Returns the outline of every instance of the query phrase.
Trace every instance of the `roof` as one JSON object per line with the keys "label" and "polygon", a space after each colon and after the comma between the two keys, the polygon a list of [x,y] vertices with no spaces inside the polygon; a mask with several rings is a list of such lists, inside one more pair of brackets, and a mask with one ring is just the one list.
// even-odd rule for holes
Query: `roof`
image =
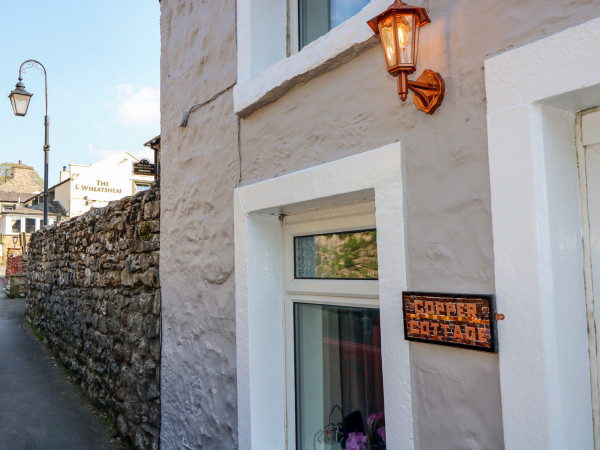
{"label": "roof", "polygon": [[19,160],[19,163],[12,166],[12,173],[6,176],[3,183],[0,184],[0,192],[11,192],[28,193],[30,197],[31,195],[41,191],[43,188],[41,184],[35,181],[34,182],[35,171],[33,167],[23,164]]}
{"label": "roof", "polygon": [[[48,202],[48,212],[51,214],[56,214],[67,215],[67,212],[60,202],[55,200]],[[42,202],[37,204],[29,207],[23,208],[26,210],[30,210],[43,211],[44,206]]]}
{"label": "roof", "polygon": [[[72,179],[68,178],[48,188],[48,192],[49,192],[59,186],[66,183]],[[44,195],[44,191],[34,195],[28,194],[31,197],[27,197],[23,202],[24,203],[28,202],[33,199]]]}
{"label": "roof", "polygon": [[32,197],[32,193],[24,192],[4,192],[0,191],[0,202],[6,201],[9,202],[18,202],[25,201],[25,199]]}
{"label": "roof", "polygon": [[[15,214],[25,216],[36,216],[44,214],[44,205],[40,203],[32,206],[23,206],[23,204],[18,204],[15,209],[9,211],[5,211],[0,214],[6,215],[9,214]],[[59,201],[54,200],[48,203],[48,214],[52,215],[56,215],[67,216],[67,210],[61,205]]]}
{"label": "roof", "polygon": [[153,148],[157,146],[160,146],[161,140],[161,135],[158,135],[144,144],[145,147],[148,147]]}
{"label": "roof", "polygon": [[[7,215],[43,215],[43,204],[39,204],[30,207],[26,207],[19,205],[13,210],[3,212],[0,214]],[[48,211],[49,215],[61,215],[66,216],[67,212],[58,201],[53,201],[48,203]]]}

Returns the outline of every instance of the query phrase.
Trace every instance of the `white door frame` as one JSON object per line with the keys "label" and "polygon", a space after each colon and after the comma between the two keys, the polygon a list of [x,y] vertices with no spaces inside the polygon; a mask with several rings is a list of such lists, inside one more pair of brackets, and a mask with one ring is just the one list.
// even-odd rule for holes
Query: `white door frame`
{"label": "white door frame", "polygon": [[279,215],[344,204],[371,198],[375,199],[375,214],[378,236],[379,289],[386,426],[386,435],[390,448],[414,449],[409,343],[403,337],[401,294],[406,289],[405,248],[401,152],[399,142],[384,147],[237,189],[234,193],[237,367],[238,397],[238,426],[240,449],[286,448],[286,430],[291,425],[286,422],[285,345],[284,312],[283,241]]}
{"label": "white door frame", "polygon": [[506,448],[592,448],[593,442],[589,366],[581,236],[581,220],[575,142],[575,112],[600,105],[600,55],[596,47],[600,39],[600,19],[596,19],[484,61],[487,96],[488,135],[497,307],[507,318],[499,327],[499,356],[504,438]]}

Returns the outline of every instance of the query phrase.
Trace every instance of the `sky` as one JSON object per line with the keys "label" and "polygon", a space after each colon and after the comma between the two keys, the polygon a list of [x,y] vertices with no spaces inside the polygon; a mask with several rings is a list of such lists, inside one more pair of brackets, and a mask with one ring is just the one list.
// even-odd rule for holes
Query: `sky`
{"label": "sky", "polygon": [[159,91],[160,79],[160,9],[158,0],[108,0],[91,2],[78,0],[0,0],[0,16],[3,20],[0,29],[0,95],[0,125],[0,162],[21,162],[32,166],[43,176],[44,154],[44,77],[38,69],[30,68],[22,75],[26,90],[33,94],[26,117],[14,116],[8,95],[15,88],[21,63],[29,59],[39,60],[46,68],[48,80],[48,113],[50,120],[49,186],[57,184],[61,168],[70,164],[91,164],[115,152],[126,150],[136,155],[151,158],[153,153],[142,145],[160,133]]}

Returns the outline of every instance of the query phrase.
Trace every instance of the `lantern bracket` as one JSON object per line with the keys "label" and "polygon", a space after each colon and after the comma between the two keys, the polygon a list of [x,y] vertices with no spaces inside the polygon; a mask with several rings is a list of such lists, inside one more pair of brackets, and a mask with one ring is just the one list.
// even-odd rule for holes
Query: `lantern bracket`
{"label": "lantern bracket", "polygon": [[[427,114],[433,114],[442,103],[445,93],[445,84],[444,80],[440,74],[427,68],[416,81],[406,80],[406,85],[413,93],[413,100],[417,108]],[[402,96],[401,90],[403,81],[402,73],[399,77],[399,94]]]}
{"label": "lantern bracket", "polygon": [[23,62],[19,69],[19,81],[22,85],[22,74],[27,71],[27,69],[31,68],[35,68],[39,70],[44,77],[45,85],[45,104],[46,116],[48,116],[48,99],[47,90],[48,92],[47,85],[47,72],[45,66],[37,60],[30,59]]}

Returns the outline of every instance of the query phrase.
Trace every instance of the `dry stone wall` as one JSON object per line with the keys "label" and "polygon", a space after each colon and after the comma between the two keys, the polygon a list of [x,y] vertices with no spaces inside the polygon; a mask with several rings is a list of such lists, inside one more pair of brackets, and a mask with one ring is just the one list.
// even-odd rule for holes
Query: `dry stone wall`
{"label": "dry stone wall", "polygon": [[27,262],[29,287],[26,317],[46,335],[49,344],[65,366],[77,375],[82,388],[93,401],[103,405],[118,427],[119,433],[136,448],[152,449],[159,447],[160,419],[160,296],[158,272],[160,236],[159,232],[160,194],[158,183],[154,183],[150,190],[112,202],[106,208],[96,209],[76,218],[42,230],[32,235]]}

